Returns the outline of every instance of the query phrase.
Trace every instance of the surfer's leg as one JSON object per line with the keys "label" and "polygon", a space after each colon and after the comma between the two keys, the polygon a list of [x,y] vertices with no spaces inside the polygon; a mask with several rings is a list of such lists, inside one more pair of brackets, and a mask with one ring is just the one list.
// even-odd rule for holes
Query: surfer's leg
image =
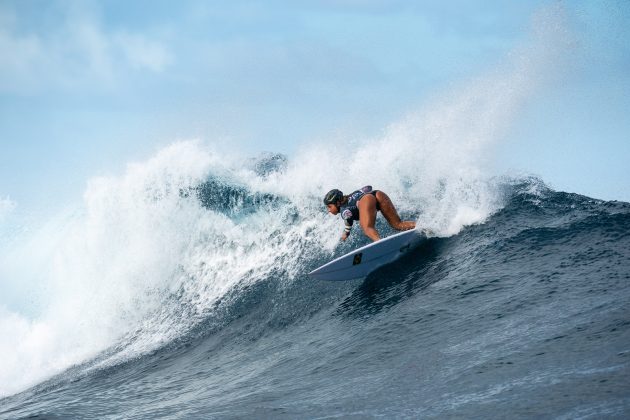
{"label": "surfer's leg", "polygon": [[379,190],[376,194],[376,198],[378,202],[381,212],[392,228],[402,231],[413,229],[415,228],[415,222],[411,221],[402,221],[399,216],[390,198],[383,192]]}
{"label": "surfer's leg", "polygon": [[377,213],[376,206],[377,202],[375,197],[371,194],[367,194],[361,198],[357,204],[359,211],[360,224],[366,236],[367,236],[374,241],[379,241],[380,236],[375,228],[376,215]]}

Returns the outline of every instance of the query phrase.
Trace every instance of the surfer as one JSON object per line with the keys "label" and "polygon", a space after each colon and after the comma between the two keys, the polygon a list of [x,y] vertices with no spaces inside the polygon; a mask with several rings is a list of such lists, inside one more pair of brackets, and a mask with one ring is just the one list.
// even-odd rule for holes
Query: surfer
{"label": "surfer", "polygon": [[399,216],[391,200],[384,192],[377,190],[373,190],[371,186],[365,186],[359,190],[355,191],[349,195],[344,195],[339,189],[334,189],[328,192],[324,199],[324,204],[327,206],[328,212],[334,215],[340,214],[344,221],[345,227],[341,239],[345,241],[350,234],[353,223],[358,220],[362,229],[367,236],[374,241],[378,241],[381,237],[375,227],[376,215],[379,209],[392,228],[401,231],[409,230],[415,228],[415,222],[411,221],[402,221]]}

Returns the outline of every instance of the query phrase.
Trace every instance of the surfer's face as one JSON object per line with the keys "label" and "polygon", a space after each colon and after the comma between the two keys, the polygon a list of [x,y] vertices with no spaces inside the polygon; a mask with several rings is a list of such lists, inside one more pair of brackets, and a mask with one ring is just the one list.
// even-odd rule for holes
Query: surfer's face
{"label": "surfer's face", "polygon": [[331,213],[333,215],[337,215],[339,212],[339,208],[334,204],[328,204],[327,206],[329,213]]}

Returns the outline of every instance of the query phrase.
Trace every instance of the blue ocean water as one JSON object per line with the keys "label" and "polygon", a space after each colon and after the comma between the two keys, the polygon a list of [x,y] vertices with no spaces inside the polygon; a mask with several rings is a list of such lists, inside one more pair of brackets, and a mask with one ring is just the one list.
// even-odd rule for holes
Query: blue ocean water
{"label": "blue ocean water", "polygon": [[[437,235],[393,265],[386,266],[363,280],[336,283],[311,281],[306,273],[331,259],[367,242],[357,229],[349,243],[337,244],[342,222],[325,214],[318,192],[286,189],[287,179],[300,173],[282,155],[270,155],[247,164],[246,173],[215,169],[181,181],[158,160],[130,172],[125,179],[97,181],[88,191],[84,213],[70,217],[71,237],[56,258],[52,277],[59,276],[65,280],[46,284],[51,296],[30,320],[15,321],[13,338],[20,354],[4,354],[0,418],[628,418],[630,408],[630,203],[608,202],[550,189],[536,178],[494,179],[485,186],[449,189],[454,181],[443,177],[427,197],[402,175],[388,186],[404,217],[426,222],[432,218]],[[385,234],[393,233],[379,218],[378,227]],[[455,233],[450,221],[462,219]],[[469,203],[464,212],[452,203]],[[128,180],[144,179],[135,187]],[[5,314],[5,327],[12,318]]]}

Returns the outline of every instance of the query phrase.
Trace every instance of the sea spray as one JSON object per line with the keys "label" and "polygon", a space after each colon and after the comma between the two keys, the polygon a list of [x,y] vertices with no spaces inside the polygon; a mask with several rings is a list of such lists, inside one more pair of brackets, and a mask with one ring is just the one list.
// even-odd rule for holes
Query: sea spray
{"label": "sea spray", "polygon": [[32,293],[39,296],[45,291],[36,311],[22,307],[18,311],[5,309],[2,318],[2,336],[12,338],[2,349],[3,360],[19,359],[14,363],[2,364],[0,375],[1,394],[9,393],[29,385],[93,356],[114,343],[160,303],[160,298],[149,292],[168,283],[172,275],[187,234],[182,215],[192,216],[194,205],[183,208],[187,204],[176,198],[177,191],[200,181],[209,162],[198,162],[197,156],[191,155],[194,146],[178,144],[168,148],[143,165],[130,165],[125,177],[93,179],[87,188],[83,207],[58,220],[54,227],[41,230],[20,245],[23,249],[14,251],[16,255],[31,255],[31,262],[23,257],[24,271],[11,270],[12,281],[21,282],[20,276],[29,275],[28,264],[41,267],[34,278],[26,278],[33,288]]}
{"label": "sea spray", "polygon": [[[95,178],[89,181],[82,206],[68,215],[52,230],[37,235],[38,241],[24,241],[30,247],[57,245],[41,254],[35,264],[43,266],[45,271],[33,283],[34,288],[46,291],[46,296],[32,316],[27,316],[28,308],[3,309],[0,334],[15,339],[0,348],[4,357],[13,363],[3,364],[0,372],[1,394],[6,395],[28,386],[107,350],[108,357],[100,358],[98,366],[109,365],[152,350],[183,334],[203,319],[228,291],[268,277],[273,272],[286,282],[303,272],[302,262],[308,261],[308,248],[322,248],[311,244],[322,240],[322,231],[332,232],[330,219],[326,219],[318,203],[315,207],[308,200],[297,206],[289,199],[255,202],[252,210],[231,212],[199,197],[201,187],[211,179],[219,179],[230,191],[245,188],[249,191],[266,176],[243,164],[247,160],[239,156],[221,155],[196,141],[176,142],[145,162],[130,164],[123,175]],[[329,233],[329,251],[334,247]]]}

